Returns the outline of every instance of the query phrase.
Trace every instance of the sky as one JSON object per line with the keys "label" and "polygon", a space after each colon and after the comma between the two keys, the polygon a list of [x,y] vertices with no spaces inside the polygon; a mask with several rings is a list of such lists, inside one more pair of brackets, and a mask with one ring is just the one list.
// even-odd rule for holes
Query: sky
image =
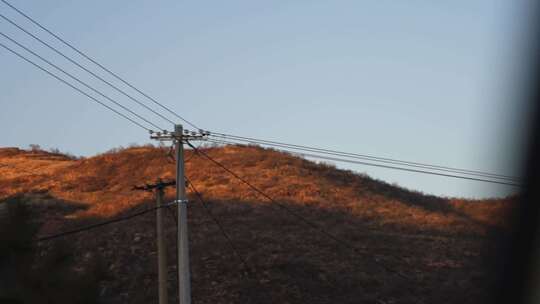
{"label": "sky", "polygon": [[[522,0],[414,1],[168,1],[67,1],[10,0],[13,4],[142,90],[202,128],[220,132],[384,157],[519,176],[528,110],[523,101],[523,85],[526,81],[528,29],[532,1]],[[0,48],[0,146],[28,147],[30,143],[90,157],[114,147],[151,142],[147,133],[4,50]],[[513,187],[424,175],[356,165],[335,163],[338,167],[352,170],[411,189],[437,195],[477,198],[506,196],[517,191]],[[16,39],[136,111],[170,129],[169,125],[63,59],[0,18],[0,31]],[[97,69],[0,2],[0,12],[78,60],[115,84],[122,85]],[[1,42],[20,51],[11,43],[0,36]]]}

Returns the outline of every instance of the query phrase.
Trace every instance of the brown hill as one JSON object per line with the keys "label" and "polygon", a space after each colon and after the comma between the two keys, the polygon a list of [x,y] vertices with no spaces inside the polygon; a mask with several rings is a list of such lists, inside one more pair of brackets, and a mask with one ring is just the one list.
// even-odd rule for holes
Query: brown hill
{"label": "brown hill", "polygon": [[[318,164],[295,156],[253,146],[204,147],[205,152],[299,214],[320,225],[329,232],[361,249],[356,253],[343,247],[276,207],[217,166],[190,150],[186,151],[186,175],[207,200],[214,215],[219,219],[254,272],[250,277],[242,276],[243,269],[228,245],[194,197],[189,210],[194,302],[207,303],[477,303],[485,297],[492,276],[486,268],[488,259],[485,253],[495,245],[492,236],[504,232],[507,227],[507,215],[513,203],[513,199],[469,200],[440,198],[408,190],[325,164]],[[0,198],[27,192],[43,225],[41,235],[50,234],[86,223],[135,211],[152,205],[152,194],[132,190],[132,186],[174,177],[174,165],[167,156],[167,149],[148,146],[114,150],[94,157],[78,159],[55,153],[8,148],[0,149]],[[142,302],[155,301],[157,296],[153,213],[130,221],[67,237],[77,245],[77,253],[82,264],[86,256],[99,255],[106,261],[111,278],[102,283],[102,298],[105,303]],[[176,285],[174,273],[174,222],[168,217],[170,288],[172,296]],[[384,267],[403,273],[408,279],[397,276]],[[54,241],[42,246],[54,246]]]}

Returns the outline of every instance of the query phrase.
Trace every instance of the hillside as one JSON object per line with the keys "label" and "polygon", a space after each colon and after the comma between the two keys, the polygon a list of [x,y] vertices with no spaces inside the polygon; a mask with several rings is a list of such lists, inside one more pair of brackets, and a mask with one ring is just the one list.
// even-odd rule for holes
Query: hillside
{"label": "hillside", "polygon": [[[252,275],[244,276],[242,266],[212,221],[193,196],[189,211],[194,303],[477,303],[484,299],[491,277],[487,267],[491,261],[486,254],[495,245],[493,237],[507,230],[506,216],[513,203],[512,199],[485,200],[477,201],[441,198],[407,190],[362,175],[309,161],[295,156],[253,146],[204,147],[205,152],[293,210],[362,250],[355,253],[327,238],[258,195],[226,172],[190,150],[186,151],[186,175],[208,202],[213,214],[220,220],[253,271]],[[0,149],[0,198],[26,193],[43,225],[40,233],[44,235],[153,206],[152,194],[132,190],[132,186],[174,177],[174,165],[167,156],[168,148],[135,147],[128,149],[119,149],[88,158],[76,159],[57,153],[6,148]],[[103,227],[96,230],[66,237],[77,246],[77,254],[82,264],[88,256],[101,255],[111,276],[102,282],[101,297],[105,303],[144,303],[156,300],[155,217],[152,213],[126,222]],[[169,239],[170,291],[173,297],[175,288],[174,246],[175,224],[168,216],[166,225]],[[401,272],[410,279],[402,279],[379,264]],[[45,242],[44,248],[54,246],[54,242]],[[170,189],[166,195],[171,198],[174,193]]]}

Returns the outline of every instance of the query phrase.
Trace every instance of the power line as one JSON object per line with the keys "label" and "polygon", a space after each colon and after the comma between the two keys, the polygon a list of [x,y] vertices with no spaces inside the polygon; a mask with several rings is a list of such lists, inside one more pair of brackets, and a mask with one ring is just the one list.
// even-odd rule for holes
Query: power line
{"label": "power line", "polygon": [[286,147],[298,150],[307,150],[311,152],[315,152],[348,157],[353,158],[357,158],[391,163],[411,166],[450,172],[482,176],[502,179],[519,180],[515,177],[473,170],[461,169],[435,165],[400,160],[373,156],[348,152],[344,152],[332,150],[285,143],[258,139],[214,132],[209,135],[212,136],[216,136],[221,138],[225,138],[237,140],[250,143],[256,143],[271,146]]}
{"label": "power line", "polygon": [[223,226],[217,218],[213,214],[210,208],[203,198],[201,193],[197,190],[195,186],[188,177],[185,177],[189,187],[196,196],[200,202],[206,214],[218,227],[221,233],[229,245],[232,251],[242,265],[245,271],[245,276],[246,274],[248,279],[254,282],[259,286],[261,291],[263,291],[269,295],[266,288],[262,285],[260,281],[257,277],[261,277],[256,271],[254,267],[250,267],[247,262],[247,259],[241,255],[234,244],[231,237],[227,234]]}
{"label": "power line", "polygon": [[1,35],[17,45],[33,55],[37,57],[51,66],[60,71],[72,79],[76,81],[101,96],[142,120],[154,127],[158,130],[162,130],[163,129],[150,121],[118,102],[89,85],[58,66],[36,53],[27,47],[16,41],[16,40],[1,32],[0,31],[0,35]]}
{"label": "power line", "polygon": [[[300,145],[288,144],[283,143],[239,136],[215,132],[216,135],[234,137],[240,140],[251,142],[255,141],[265,145],[277,144],[278,145],[284,145],[294,149],[301,148],[305,149],[318,150],[310,152],[315,152],[338,153],[336,156],[355,157],[361,157],[370,160],[389,162],[394,164],[418,167],[426,169],[450,172],[462,174],[481,176],[490,178],[511,180],[518,181],[515,177],[504,175],[485,172],[474,170],[461,169],[443,166],[433,165],[423,163],[406,161],[388,158],[379,157],[354,153],[342,152],[333,150],[310,147]],[[119,76],[102,65],[63,39],[29,16],[5,0],[1,1],[33,23],[63,43],[67,46],[111,75],[124,83],[164,109],[199,130],[199,128],[176,113],[132,85]],[[47,44],[4,16],[0,15],[5,19],[22,30],[47,46],[58,52],[58,51]],[[97,77],[99,77],[61,53],[58,53],[67,59]],[[165,119],[164,117],[150,109],[151,111]],[[124,94],[132,99],[130,95]]]}
{"label": "power line", "polygon": [[69,235],[78,233],[86,231],[111,224],[128,220],[145,214],[156,210],[162,208],[168,207],[168,205],[163,205],[161,206],[148,208],[145,210],[128,215],[120,217],[110,220],[90,225],[85,226],[59,233],[47,236],[42,237],[35,239],[36,242],[40,242],[54,239],[63,237]]}
{"label": "power line", "polygon": [[244,257],[242,257],[230,237],[226,232],[223,226],[217,218],[213,214],[207,203],[203,199],[201,194],[197,190],[195,186],[190,179],[186,177],[186,181],[188,182],[188,186],[196,196],[200,202],[208,217],[214,222],[229,245],[234,254],[239,260],[245,269],[248,274],[250,273],[251,267],[248,266],[247,261]]}
{"label": "power line", "polygon": [[[57,39],[74,51],[83,57],[96,65],[126,85],[145,97],[171,114],[175,116],[188,124],[194,128],[198,130],[199,128],[194,124],[189,121],[170,109],[136,87],[125,80],[112,71],[93,59],[83,52],[41,24],[34,19],[23,12],[5,0],[0,0],[5,4],[14,10],[37,26]],[[173,122],[169,120],[169,122]]]}
{"label": "power line", "polygon": [[[213,158],[203,151],[196,148],[188,141],[187,144],[192,148],[216,165],[224,170],[272,203],[284,210],[291,215],[295,217],[307,225],[323,234],[337,243],[357,253],[363,254],[360,249],[344,240],[341,239],[325,230],[319,225],[307,219],[298,213],[289,208],[285,204],[280,203],[258,188]],[[404,279],[410,280],[410,278],[398,271],[391,268],[377,260],[373,259],[374,263],[378,265],[387,271],[395,274]]]}
{"label": "power line", "polygon": [[330,157],[315,155],[316,154],[298,153],[302,156],[316,158],[334,161],[342,162],[346,162],[356,164],[379,167],[390,169],[399,170],[417,173],[427,174],[453,178],[469,180],[490,183],[506,185],[517,187],[521,187],[521,184],[484,179],[477,178],[464,176],[453,175],[427,171],[392,166],[376,164],[357,161],[347,160],[338,158]]}
{"label": "power line", "polygon": [[210,132],[210,136],[214,136],[228,139],[232,139],[250,143],[256,143],[269,146],[273,146],[284,147],[292,149],[321,153],[352,158],[355,158],[374,161],[383,162],[416,167],[464,174],[481,176],[500,179],[514,180],[517,181],[516,177],[474,170],[462,169],[423,163],[407,161],[362,154],[346,152],[307,146],[259,139],[234,135],[215,132]]}
{"label": "power line", "polygon": [[7,17],[0,13],[0,17],[7,21],[22,31],[50,49],[67,60],[74,64],[78,67],[85,71],[117,91],[156,115],[169,122],[173,124],[174,122],[159,113],[155,111],[151,108],[137,99],[128,94],[113,84],[91,71],[74,60],[57,49],[33,34],[28,31],[18,24]]}
{"label": "power line", "polygon": [[[171,145],[169,150],[167,154],[167,159],[169,162],[170,163],[174,163],[176,160],[173,154],[172,153],[174,148],[174,144],[172,145]],[[195,152],[193,150],[189,158],[185,159],[184,163],[187,164],[194,156]],[[199,143],[197,147],[198,149],[202,143]]]}
{"label": "power line", "polygon": [[306,151],[330,155],[346,157],[356,159],[366,160],[399,165],[404,166],[427,169],[431,170],[476,176],[513,181],[517,181],[517,179],[510,177],[495,176],[495,175],[488,173],[473,173],[467,172],[462,169],[445,169],[435,165],[413,164],[404,161],[392,160],[392,161],[374,157],[352,156],[351,153],[343,152],[329,152],[321,151],[321,149],[308,147],[304,148],[296,147],[296,145],[274,143],[262,140],[252,140],[242,139],[239,137],[231,135],[227,136],[217,135],[211,135],[212,136],[221,139],[229,139],[248,143],[252,143],[267,146],[292,149],[302,151]]}
{"label": "power line", "polygon": [[1,46],[15,55],[19,57],[39,69],[63,83],[80,93],[103,106],[112,111],[123,118],[128,120],[134,124],[147,131],[151,131],[151,130],[129,117],[109,106],[95,98],[87,93],[76,87],[70,83],[56,75],[27,58],[0,42],[0,46]]}
{"label": "power line", "polygon": [[231,145],[248,146],[243,143],[239,143],[230,141],[223,140],[219,140],[211,138],[207,138],[206,141],[211,143],[225,145]]}
{"label": "power line", "polygon": [[[416,173],[428,174],[432,175],[462,179],[484,182],[491,183],[507,185],[517,187],[521,187],[521,185],[514,183],[492,180],[463,176],[447,174],[415,169],[406,168],[373,163],[364,162],[346,159],[341,158],[331,157],[306,153],[295,152],[289,151],[282,149],[282,151],[290,152],[301,156],[321,159],[362,165],[378,167],[384,168],[411,172]],[[220,140],[216,141],[212,139],[207,139],[208,141],[213,142],[224,144],[239,144],[234,142]]]}
{"label": "power line", "polygon": [[[236,139],[243,140],[250,142],[256,141],[265,145],[285,145],[290,148],[297,149],[299,148],[308,149],[312,152],[320,152],[331,153],[336,156],[355,157],[361,157],[365,159],[392,163],[394,164],[410,166],[433,170],[457,173],[462,174],[480,176],[496,179],[517,180],[513,177],[474,170],[461,169],[415,162],[412,162],[380,157],[331,150],[284,143],[257,139],[221,133],[213,133],[222,136],[236,137]],[[5,0],[2,0],[2,2],[54,37],[85,58],[98,66],[111,75],[152,101],[164,109],[199,130],[199,128],[176,113],[132,85],[72,45],[20,10],[15,7]],[[100,77],[91,72],[60,52],[33,35],[6,17],[0,14],[3,18],[55,51],[64,57],[106,83],[112,85]],[[116,89],[131,99],[139,103],[140,102],[124,92],[113,86]],[[143,105],[157,115],[172,122],[158,113]]]}
{"label": "power line", "polygon": [[[298,155],[306,157],[316,158],[335,161],[342,162],[371,166],[380,167],[390,169],[401,170],[410,172],[428,174],[440,176],[464,179],[484,182],[500,184],[513,186],[518,187],[522,186],[518,184],[491,180],[475,178],[471,177],[454,175],[440,173],[428,171],[399,167],[357,161],[339,158],[329,157],[319,155],[304,153],[282,150],[288,152]],[[213,142],[221,144],[239,144],[239,143],[221,140],[206,139],[208,141]]]}

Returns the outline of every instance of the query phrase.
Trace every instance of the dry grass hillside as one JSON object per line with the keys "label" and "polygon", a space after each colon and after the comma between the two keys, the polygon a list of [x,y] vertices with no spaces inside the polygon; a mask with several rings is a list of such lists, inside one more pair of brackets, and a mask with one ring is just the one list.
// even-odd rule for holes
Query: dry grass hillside
{"label": "dry grass hillside", "polygon": [[[493,237],[508,230],[507,215],[514,202],[511,198],[476,201],[435,197],[408,190],[325,164],[318,164],[295,156],[253,146],[204,147],[205,152],[299,214],[360,249],[354,252],[332,241],[264,199],[223,170],[190,150],[186,151],[186,175],[208,202],[211,211],[221,222],[252,270],[248,276],[217,228],[193,196],[189,211],[194,303],[477,303],[485,299],[491,281],[490,268],[494,265],[487,254],[495,245]],[[0,198],[26,193],[42,226],[40,234],[44,235],[152,206],[152,194],[132,190],[132,186],[154,181],[158,178],[174,179],[174,167],[165,148],[136,147],[113,150],[93,157],[77,159],[57,153],[6,148],[0,149]],[[101,256],[105,262],[110,276],[101,283],[101,298],[104,303],[144,303],[156,300],[155,217],[152,213],[129,221],[66,237],[76,245],[80,263],[92,256]],[[173,301],[175,281],[174,248],[174,221],[167,217],[167,231],[169,239],[170,291]],[[379,265],[396,270],[409,278],[405,280]],[[44,251],[55,243],[51,241],[42,244]],[[167,192],[169,199],[173,194],[172,189]]]}

